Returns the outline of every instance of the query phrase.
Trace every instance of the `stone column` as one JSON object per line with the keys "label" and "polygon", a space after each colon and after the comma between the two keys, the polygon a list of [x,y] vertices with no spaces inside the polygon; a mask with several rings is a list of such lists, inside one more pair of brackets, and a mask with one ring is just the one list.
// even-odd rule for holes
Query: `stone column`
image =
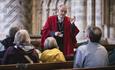
{"label": "stone column", "polygon": [[105,29],[104,28],[104,0],[96,0],[96,5],[95,10],[96,8],[95,12],[96,10],[95,15],[95,26],[99,27],[102,31],[102,40],[105,40],[107,38],[104,38],[104,30],[107,30]]}
{"label": "stone column", "polygon": [[110,19],[109,26],[109,43],[114,44],[115,44],[115,2],[114,4],[115,0],[109,0],[109,15]]}
{"label": "stone column", "polygon": [[33,0],[32,13],[32,35],[40,35],[41,29],[42,23],[41,25],[42,15],[42,0]]}
{"label": "stone column", "polygon": [[42,9],[42,25],[43,27],[45,23],[47,19],[47,18],[49,15],[49,10],[50,0],[43,0]]}
{"label": "stone column", "polygon": [[[96,10],[95,15],[96,13],[95,18],[95,26],[99,27],[101,30],[102,30],[102,23],[103,25],[102,20],[103,22],[102,18],[103,14],[102,12],[103,8],[102,10],[102,4],[103,6],[102,0],[96,0],[96,4],[94,5],[96,5],[95,10],[96,8],[95,12]],[[104,31],[102,31],[102,32],[103,32]]]}
{"label": "stone column", "polygon": [[109,6],[110,10],[109,12],[110,14],[110,32],[109,30],[110,34],[109,36],[110,42],[110,43],[115,44],[115,4],[112,2],[115,2],[114,0],[111,0],[110,3],[110,8]]}
{"label": "stone column", "polygon": [[[110,20],[110,37],[111,39],[115,39],[115,4],[114,5],[111,5],[111,7],[110,8],[112,8],[110,12],[110,19],[112,19]],[[112,3],[111,3],[112,4]]]}
{"label": "stone column", "polygon": [[49,16],[56,15],[56,10],[57,4],[57,0],[51,0],[49,7]]}
{"label": "stone column", "polygon": [[115,39],[115,29],[114,25],[110,27],[110,39]]}
{"label": "stone column", "polygon": [[110,37],[108,39],[109,44],[115,44],[115,25],[111,25],[113,26],[110,26],[110,32],[109,30],[110,34]]}
{"label": "stone column", "polygon": [[103,13],[104,22],[103,20],[104,24],[103,27],[104,27],[103,31],[104,33],[103,32],[104,36],[103,34],[104,38],[108,39],[106,38],[109,38],[109,25],[110,27],[109,22],[110,24],[109,17],[109,6],[108,1],[110,0],[105,0],[103,1],[104,3],[104,8],[103,6],[104,12],[103,11],[104,15]]}
{"label": "stone column", "polygon": [[25,5],[24,1],[20,0],[0,0],[0,39],[3,39],[7,36],[5,35],[9,35],[8,34],[9,29],[13,26],[18,26],[23,27],[24,23],[25,25],[25,21],[27,26],[28,23],[26,21],[27,21],[26,17],[28,16],[25,17],[24,15],[26,14],[25,11],[23,4],[24,5]]}
{"label": "stone column", "polygon": [[95,24],[95,0],[87,0],[87,26],[94,26]]}
{"label": "stone column", "polygon": [[76,38],[77,38],[78,43],[83,41],[84,39],[84,34],[85,28],[87,24],[86,19],[86,8],[87,8],[85,3],[86,3],[87,0],[72,0],[71,3],[71,16],[75,16],[76,17],[76,21],[75,24],[78,28],[80,31]]}

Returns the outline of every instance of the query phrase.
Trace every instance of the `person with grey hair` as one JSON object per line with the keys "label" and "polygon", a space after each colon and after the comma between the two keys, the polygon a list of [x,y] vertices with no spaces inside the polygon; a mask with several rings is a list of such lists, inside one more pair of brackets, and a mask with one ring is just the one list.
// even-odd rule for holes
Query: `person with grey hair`
{"label": "person with grey hair", "polygon": [[[77,35],[79,31],[77,27],[76,28],[75,24],[70,22],[70,18],[66,16],[67,10],[67,6],[64,4],[60,4],[57,9],[58,9],[57,11],[57,15],[49,16],[46,22],[41,31],[41,47],[44,48],[44,43],[46,38],[49,37],[54,37],[56,40],[60,50],[64,53],[64,55],[68,57],[68,58],[74,55],[74,48],[77,47],[77,43],[76,36]],[[74,19],[76,18],[72,19],[72,21],[76,20]]]}
{"label": "person with grey hair", "polygon": [[64,53],[60,51],[56,41],[55,38],[51,37],[49,37],[45,40],[44,45],[44,49],[45,49],[42,53],[40,59],[41,61],[46,63],[49,62],[65,62],[66,61],[64,55],[62,54]]}
{"label": "person with grey hair", "polygon": [[34,46],[31,45],[30,42],[31,41],[30,38],[28,31],[24,29],[19,30],[16,34],[14,39],[14,43],[15,45],[8,48],[6,52],[5,53],[4,57],[3,58],[2,64],[9,64],[24,63],[31,63],[38,62],[38,55],[36,51],[35,50]]}
{"label": "person with grey hair", "polygon": [[13,41],[14,43],[14,38],[16,33],[20,28],[16,26],[14,26],[9,29],[9,34],[5,39],[1,41],[1,44],[3,44],[5,48],[5,51],[9,46],[13,46],[14,45]]}
{"label": "person with grey hair", "polygon": [[56,41],[53,37],[49,37],[45,40],[44,45],[44,49],[50,49],[55,48],[59,48]]}
{"label": "person with grey hair", "polygon": [[109,65],[108,64],[108,53],[104,46],[103,46],[100,44],[99,44],[102,34],[101,29],[97,27],[92,27],[88,28],[88,35],[89,39],[88,44],[79,46],[76,53],[74,62],[74,66],[72,67],[77,68],[81,68],[96,67],[101,67]]}
{"label": "person with grey hair", "polygon": [[[4,54],[8,47],[13,46],[15,44],[13,43],[16,32],[19,30],[19,27],[14,26],[10,28],[9,31],[9,35],[4,39],[0,41],[0,63],[1,65],[1,61],[4,55]],[[2,51],[1,52],[1,50],[2,50]]]}

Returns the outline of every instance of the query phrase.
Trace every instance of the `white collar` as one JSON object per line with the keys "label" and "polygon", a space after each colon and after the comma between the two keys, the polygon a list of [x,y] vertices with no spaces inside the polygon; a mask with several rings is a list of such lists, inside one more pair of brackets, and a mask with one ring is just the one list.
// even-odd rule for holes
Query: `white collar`
{"label": "white collar", "polygon": [[58,20],[59,22],[63,22],[64,18],[65,17],[59,16],[58,15]]}

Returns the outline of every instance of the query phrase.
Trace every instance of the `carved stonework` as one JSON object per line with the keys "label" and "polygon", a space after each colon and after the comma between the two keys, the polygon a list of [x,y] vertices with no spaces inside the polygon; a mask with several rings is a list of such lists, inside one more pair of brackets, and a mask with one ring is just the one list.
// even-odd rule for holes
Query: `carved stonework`
{"label": "carved stonework", "polygon": [[43,0],[42,9],[42,17],[43,15],[42,20],[42,26],[44,26],[46,20],[49,14],[49,9],[50,1],[52,0]]}
{"label": "carved stonework", "polygon": [[32,13],[32,35],[40,35],[42,23],[41,24],[42,18],[42,5],[43,1],[41,0],[33,0]]}
{"label": "carved stonework", "polygon": [[78,35],[77,36],[78,42],[84,40],[84,36],[86,27],[90,25],[97,26],[101,28],[102,29],[103,37],[104,38],[108,39],[112,41],[114,41],[110,39],[115,39],[115,4],[115,0],[0,0],[0,40],[6,37],[7,34],[8,36],[8,31],[11,26],[19,26],[24,27],[28,30],[30,34],[35,35],[40,35],[42,27],[45,23],[48,16],[54,15],[57,14],[57,6],[61,3],[67,4],[68,8],[67,16],[71,17],[75,16],[76,17],[76,21],[75,24],[79,29],[80,31]]}
{"label": "carved stonework", "polygon": [[56,11],[57,7],[56,9],[57,5],[57,1],[59,0],[51,0],[49,7],[49,16],[56,15]]}
{"label": "carved stonework", "polygon": [[[110,19],[110,23],[109,32],[109,37],[111,40],[111,41],[115,40],[115,0],[109,0],[109,9],[110,7],[109,12],[110,16],[109,14]],[[115,44],[115,41],[114,42]]]}
{"label": "carved stonework", "polygon": [[29,32],[30,34],[32,30],[31,27],[32,29],[32,19],[31,21],[32,17],[32,1],[30,0],[31,1],[27,0],[20,0],[20,23],[24,24],[24,26]]}
{"label": "carved stonework", "polygon": [[1,17],[0,22],[0,27],[1,25],[0,30],[0,35],[2,35],[5,37],[0,36],[0,38],[5,38],[6,34],[7,36],[8,34],[9,29],[13,26],[20,26],[22,29],[23,27],[26,28],[29,32],[30,34],[31,32],[31,27],[32,29],[31,25],[32,27],[31,22],[32,17],[31,19],[32,14],[31,16],[32,12],[31,13],[32,5],[32,0],[28,1],[30,0],[0,0],[0,19]]}

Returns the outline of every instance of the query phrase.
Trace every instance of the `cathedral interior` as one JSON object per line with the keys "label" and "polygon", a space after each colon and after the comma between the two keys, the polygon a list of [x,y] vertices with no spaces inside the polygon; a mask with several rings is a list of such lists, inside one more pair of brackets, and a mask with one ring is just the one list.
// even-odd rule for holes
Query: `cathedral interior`
{"label": "cathedral interior", "polygon": [[102,39],[103,41],[111,44],[115,44],[115,20],[114,22],[115,14],[115,1],[113,0],[0,0],[0,38],[1,40],[5,38],[8,33],[8,31],[10,27],[15,25],[20,26],[25,28],[29,31],[30,35],[35,36],[41,37],[40,36],[41,30],[48,16],[55,15],[56,15],[56,11],[57,7],[58,4],[63,3],[67,5],[68,7],[68,9],[67,16],[71,17],[75,16],[76,17],[76,21],[75,24],[79,29],[80,31],[78,35],[77,36],[78,43],[83,41],[84,39],[85,30],[88,25],[94,26],[98,26],[102,31],[103,32]]}
{"label": "cathedral interior", "polygon": [[[67,5],[67,14],[65,14],[71,18],[76,17],[75,26],[77,26],[80,31],[79,32],[77,36],[76,35],[77,43],[79,44],[85,41],[85,35],[87,26],[96,26],[100,28],[102,32],[102,35],[101,42],[103,45],[109,46],[115,47],[115,0],[0,0],[0,41],[6,38],[8,34],[9,29],[13,26],[16,26],[27,29],[32,40],[32,44],[36,47],[40,46],[41,38],[41,31],[48,17],[49,16],[56,15],[57,13],[57,6],[61,3],[63,3]],[[41,70],[45,70],[43,69],[50,70],[50,69],[50,67],[56,68],[62,68],[60,67],[67,68],[72,67],[72,62],[67,62],[65,63],[60,63],[54,64],[56,63],[43,64],[35,64],[31,65],[27,64],[19,65],[13,66],[15,67],[9,65],[9,67],[0,65],[0,70],[17,70],[19,67],[19,70],[26,70],[23,68],[27,68],[27,70],[38,70],[39,67]],[[85,69],[88,70],[97,70],[99,69]],[[101,68],[101,69],[98,70],[105,70],[107,69]],[[112,69],[113,70],[115,69],[115,65],[114,67],[110,67],[114,69]],[[111,47],[107,49],[111,51]],[[111,69],[110,69],[106,67],[108,69],[106,70],[111,70]],[[47,69],[45,68],[49,68],[49,69]],[[59,69],[55,69],[57,70]],[[78,68],[77,70],[79,70]],[[81,68],[80,70],[82,70]],[[83,70],[85,70],[84,68]]]}

